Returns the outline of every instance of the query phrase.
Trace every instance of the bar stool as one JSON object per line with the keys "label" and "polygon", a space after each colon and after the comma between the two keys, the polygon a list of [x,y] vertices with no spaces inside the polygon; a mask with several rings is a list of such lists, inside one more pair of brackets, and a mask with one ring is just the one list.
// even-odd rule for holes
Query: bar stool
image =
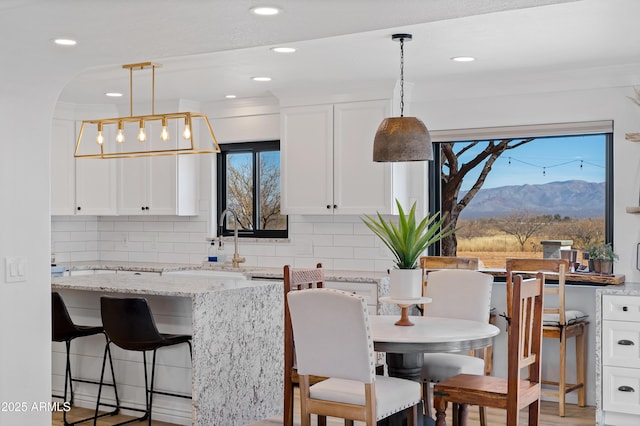
{"label": "bar stool", "polygon": [[[76,325],[72,320],[65,304],[60,294],[56,292],[52,292],[52,341],[59,342],[65,342],[66,350],[66,359],[64,393],[63,396],[53,395],[52,396],[67,401],[67,392],[69,389],[70,397],[69,404],[73,406],[74,397],[73,382],[77,382],[101,385],[101,381],[78,378],[73,378],[71,372],[70,353],[71,341],[77,338],[101,334],[105,335],[105,340],[108,340],[106,335],[102,326],[90,326]],[[116,405],[104,403],[100,405],[116,408],[112,411],[71,422],[67,422],[67,411],[63,411],[63,421],[65,426],[69,426],[84,422],[88,420],[109,415],[116,415],[119,411],[119,401],[116,387],[115,386],[115,378],[110,351],[105,351],[104,355],[103,366],[108,355],[113,383],[105,383],[105,385],[114,387]]]}
{"label": "bar stool", "polygon": [[[191,336],[180,334],[165,334],[159,332],[146,298],[121,298],[102,296],[101,301],[101,315],[104,329],[108,338],[105,348],[105,353],[109,351],[109,347],[112,342],[121,349],[142,352],[143,356],[145,383],[145,409],[130,407],[120,407],[123,409],[144,412],[144,416],[116,424],[121,425],[144,420],[148,420],[148,425],[152,424],[151,414],[152,410],[153,394],[159,394],[191,399],[191,395],[186,395],[154,390],[155,367],[156,361],[156,353],[159,348],[184,343],[189,345],[190,356],[192,356]],[[146,351],[153,351],[150,386],[147,372]],[[103,360],[101,382],[104,375],[105,364]],[[98,405],[100,401],[101,385],[98,394]],[[99,407],[96,404],[96,415]]]}

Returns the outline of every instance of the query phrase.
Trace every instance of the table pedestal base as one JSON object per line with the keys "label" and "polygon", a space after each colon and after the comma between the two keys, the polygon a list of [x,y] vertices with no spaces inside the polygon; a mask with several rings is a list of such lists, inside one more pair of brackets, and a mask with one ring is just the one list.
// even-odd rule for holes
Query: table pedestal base
{"label": "table pedestal base", "polygon": [[[386,353],[386,359],[389,376],[402,378],[416,381],[421,383],[421,374],[424,358],[422,353]],[[408,423],[406,413],[402,412],[391,416],[386,419],[377,422],[377,426],[404,426]],[[421,403],[418,408],[418,425],[423,426],[431,426],[435,425],[435,421],[431,418],[423,415],[424,409]]]}

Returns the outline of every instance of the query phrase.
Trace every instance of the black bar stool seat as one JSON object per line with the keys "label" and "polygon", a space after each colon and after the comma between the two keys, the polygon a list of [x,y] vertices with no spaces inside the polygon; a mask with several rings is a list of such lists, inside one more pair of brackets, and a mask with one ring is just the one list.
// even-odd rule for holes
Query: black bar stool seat
{"label": "black bar stool seat", "polygon": [[[151,425],[151,418],[153,394],[159,394],[191,399],[191,395],[186,395],[155,390],[154,388],[156,353],[159,348],[185,343],[189,346],[190,356],[192,356],[191,336],[184,334],[168,334],[159,332],[147,300],[143,298],[123,298],[103,296],[101,300],[101,315],[104,329],[108,338],[105,350],[107,352],[111,343],[125,350],[137,351],[142,352],[143,356],[146,396],[145,409],[126,407],[120,408],[143,412],[143,416],[117,424],[120,425],[145,420]],[[146,351],[153,351],[150,386],[147,372]],[[105,364],[103,360],[102,377]],[[97,401],[100,402],[100,390]]]}
{"label": "black bar stool seat", "polygon": [[[90,336],[99,334],[103,334],[107,341],[107,337],[102,326],[94,326],[78,325],[73,322],[70,316],[67,308],[60,294],[56,292],[52,292],[52,341],[59,342],[65,342],[66,350],[66,360],[64,393],[62,396],[56,395],[51,396],[62,399],[67,403],[67,391],[69,390],[70,396],[69,403],[73,407],[74,397],[73,382],[87,383],[101,385],[101,381],[72,377],[71,371],[70,352],[71,341],[77,338]],[[110,351],[106,351],[104,355],[103,365],[106,361],[107,356],[109,359],[113,383],[106,383],[106,385],[114,387],[116,404],[100,404],[104,406],[113,407],[113,411],[107,412],[97,416],[102,417],[109,415],[116,415],[119,411],[119,401],[115,384],[115,379]],[[91,419],[96,419],[95,414],[94,416],[70,422],[67,421],[67,411],[63,411],[63,418],[64,425],[69,426],[84,422]]]}

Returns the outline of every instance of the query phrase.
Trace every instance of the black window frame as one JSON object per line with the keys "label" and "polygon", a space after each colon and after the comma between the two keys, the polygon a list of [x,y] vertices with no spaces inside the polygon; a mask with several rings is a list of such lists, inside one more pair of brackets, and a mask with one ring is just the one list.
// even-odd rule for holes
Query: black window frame
{"label": "black window frame", "polygon": [[[596,134],[605,136],[605,211],[605,242],[613,246],[614,230],[614,144],[613,132],[601,132]],[[442,152],[438,145],[442,143],[450,143],[451,141],[441,142],[433,141],[433,159],[428,168],[428,193],[429,211],[431,215],[435,214],[441,210],[441,175],[442,169],[440,165],[442,161]],[[441,255],[441,244],[438,242],[429,247],[428,252],[429,255]],[[548,137],[562,137],[582,136],[582,134],[568,134],[564,135],[556,135]],[[529,137],[528,135],[518,136],[518,139]],[[452,142],[469,142],[469,139]],[[547,137],[539,137],[536,139],[542,139]]]}
{"label": "black window frame", "polygon": [[[240,142],[220,144],[220,153],[217,157],[217,170],[216,174],[217,198],[217,221],[226,208],[227,192],[227,153],[251,153],[253,156],[253,198],[254,202],[253,215],[253,223],[258,224],[257,217],[259,213],[258,197],[259,183],[258,185],[259,153],[269,151],[276,151],[280,152],[280,140],[268,140],[270,141]],[[288,216],[285,214],[286,229],[280,230],[264,230],[260,229],[248,230],[238,229],[238,236],[248,238],[288,238]],[[232,236],[234,232],[234,228],[227,228],[225,219],[222,223],[218,223],[217,236]]]}

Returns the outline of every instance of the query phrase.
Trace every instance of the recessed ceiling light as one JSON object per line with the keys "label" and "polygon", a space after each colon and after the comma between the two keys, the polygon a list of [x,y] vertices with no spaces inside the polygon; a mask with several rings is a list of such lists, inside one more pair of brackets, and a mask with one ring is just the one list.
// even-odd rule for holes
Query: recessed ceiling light
{"label": "recessed ceiling light", "polygon": [[63,46],[73,46],[77,44],[77,41],[72,39],[66,38],[57,38],[52,41],[55,43],[55,44]]}
{"label": "recessed ceiling light", "polygon": [[227,94],[229,95],[225,95],[225,98],[230,99],[235,99],[236,97],[236,95],[232,94]]}
{"label": "recessed ceiling light", "polygon": [[266,82],[271,81],[271,78],[269,77],[252,77],[252,80],[262,82]]}
{"label": "recessed ceiling light", "polygon": [[281,10],[279,8],[270,6],[259,6],[250,9],[251,12],[257,15],[266,16],[271,16],[279,14]]}
{"label": "recessed ceiling light", "polygon": [[475,59],[474,57],[466,56],[459,56],[457,57],[452,57],[451,60],[458,62],[470,62],[475,61]]}
{"label": "recessed ceiling light", "polygon": [[122,93],[116,92],[106,92],[105,95],[109,97],[122,97],[123,95]]}
{"label": "recessed ceiling light", "polygon": [[272,47],[271,50],[278,53],[292,53],[296,51],[296,49],[291,47]]}

